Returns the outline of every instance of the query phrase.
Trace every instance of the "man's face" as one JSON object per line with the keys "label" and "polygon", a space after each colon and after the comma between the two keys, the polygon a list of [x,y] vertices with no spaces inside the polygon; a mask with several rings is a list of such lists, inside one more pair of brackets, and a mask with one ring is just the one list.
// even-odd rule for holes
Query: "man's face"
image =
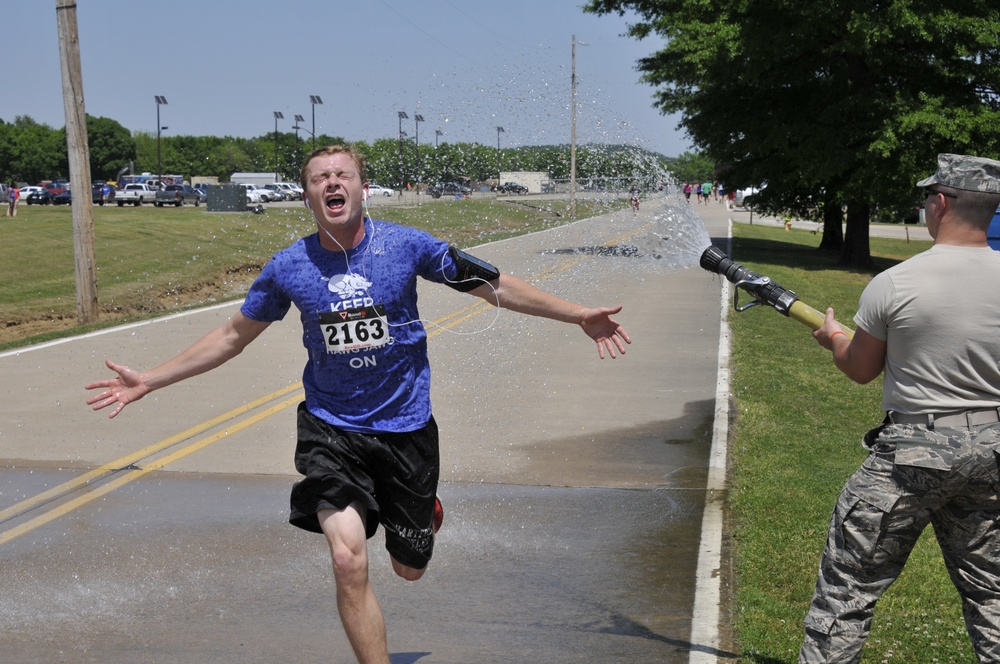
{"label": "man's face", "polygon": [[348,154],[318,155],[310,161],[307,171],[305,198],[313,212],[317,222],[332,230],[352,224],[360,223],[363,217],[363,200],[367,187],[367,183],[362,182],[355,163]]}

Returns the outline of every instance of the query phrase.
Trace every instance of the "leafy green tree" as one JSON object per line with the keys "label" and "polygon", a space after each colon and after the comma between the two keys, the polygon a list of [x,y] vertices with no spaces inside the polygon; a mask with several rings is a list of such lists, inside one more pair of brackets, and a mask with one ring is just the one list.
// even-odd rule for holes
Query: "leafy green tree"
{"label": "leafy green tree", "polygon": [[368,165],[368,177],[370,181],[394,188],[399,188],[401,180],[405,177],[404,167],[401,161],[399,140],[391,139],[377,139],[369,146],[363,142],[354,143],[354,147],[365,154]]}
{"label": "leafy green tree", "polygon": [[28,116],[18,116],[9,128],[9,160],[0,170],[32,184],[45,180],[68,176],[68,162],[65,132],[36,122]]}
{"label": "leafy green tree", "polygon": [[680,182],[696,182],[715,181],[715,170],[714,163],[702,153],[694,153],[686,151],[679,156],[671,165],[670,170],[673,176]]}
{"label": "leafy green tree", "polygon": [[87,130],[91,172],[92,178],[109,180],[115,177],[121,168],[127,165],[130,160],[134,160],[136,155],[136,145],[131,133],[117,121],[102,117],[94,117],[87,115]]}
{"label": "leafy green tree", "polygon": [[899,218],[918,200],[912,183],[933,168],[937,152],[967,152],[996,158],[1000,146],[1000,8],[994,0],[844,0],[834,3],[788,0],[777,4],[768,0],[590,0],[585,10],[596,13],[633,11],[640,17],[627,31],[638,39],[657,33],[666,39],[664,47],[638,62],[645,81],[656,87],[656,105],[665,113],[681,113],[681,123],[698,147],[717,163],[727,165],[721,176],[727,186],[740,187],[767,182],[758,205],[773,210],[816,208],[821,201],[826,219],[824,242],[840,235],[838,209],[847,206],[847,234],[840,253],[844,264],[869,265],[868,226],[871,216]]}
{"label": "leafy green tree", "polygon": [[4,170],[0,171],[0,182],[7,183],[13,179],[17,180],[21,177],[16,173],[8,172],[13,161],[13,143],[15,130],[12,125],[0,120],[0,165],[3,165]]}
{"label": "leafy green tree", "polygon": [[241,147],[231,140],[220,140],[217,144],[213,145],[204,169],[201,174],[219,177],[222,182],[227,182],[233,172],[253,172],[252,159]]}
{"label": "leafy green tree", "polygon": [[[198,176],[215,176],[225,183],[233,172],[272,172],[275,167],[275,133],[246,138],[160,134],[158,149],[156,133],[137,132],[133,134],[112,119],[91,117],[87,120],[93,178],[112,179],[128,164],[137,173],[179,174],[188,179]],[[498,153],[495,146],[472,143],[423,143],[415,151],[413,142],[379,138],[371,144],[361,141],[352,144],[366,155],[370,180],[394,187],[458,180],[476,183],[495,179],[499,170],[547,171],[554,179],[569,179],[570,151],[567,145],[505,147]],[[0,176],[33,182],[66,174],[67,166],[65,133],[21,116],[12,124],[0,122]],[[664,169],[664,157],[637,148],[597,144],[578,147],[577,178],[606,178],[626,183],[652,182]],[[278,132],[278,177],[297,181],[302,162],[311,150],[313,137]],[[316,138],[319,145],[348,144],[344,137],[322,135]]]}

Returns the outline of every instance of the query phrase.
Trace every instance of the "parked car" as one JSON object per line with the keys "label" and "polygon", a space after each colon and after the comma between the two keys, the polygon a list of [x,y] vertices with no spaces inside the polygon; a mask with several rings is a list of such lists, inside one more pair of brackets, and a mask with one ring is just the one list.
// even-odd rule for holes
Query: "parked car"
{"label": "parked car", "polygon": [[65,188],[62,192],[51,196],[51,201],[53,205],[71,205],[71,190]]}
{"label": "parked car", "polygon": [[268,194],[272,201],[284,201],[288,199],[288,195],[286,191],[276,183],[268,184],[263,187],[268,190],[269,194]]}
{"label": "parked car", "polygon": [[258,189],[253,185],[240,184],[239,186],[242,188],[246,196],[246,202],[249,204],[255,204],[263,202],[263,199]]}
{"label": "parked car", "polygon": [[167,185],[162,189],[157,191],[155,195],[154,206],[161,207],[166,204],[179,207],[188,202],[196,206],[200,205],[201,199],[197,191],[189,185]]}
{"label": "parked car", "polygon": [[52,196],[61,193],[67,190],[67,184],[65,180],[56,180],[53,181],[41,183],[41,186],[45,188]]}
{"label": "parked car", "polygon": [[497,187],[497,193],[514,194],[527,194],[529,189],[525,186],[514,182],[506,182]]}
{"label": "parked car", "polygon": [[744,189],[736,189],[734,196],[733,203],[735,207],[745,208],[747,203],[752,201],[747,200],[758,193],[767,186],[765,184],[758,187],[751,187]]}
{"label": "parked car", "polygon": [[381,186],[381,185],[370,183],[368,187],[369,195],[372,196],[380,195],[388,197],[395,195],[395,191],[393,189]]}
{"label": "parked car", "polygon": [[[107,203],[109,204],[114,202],[115,187],[103,180],[94,180],[92,183],[92,199],[93,203],[103,206]],[[105,192],[105,188],[109,189],[106,196]]]}
{"label": "parked car", "polygon": [[38,187],[36,191],[34,191],[27,196],[26,201],[27,205],[47,205],[51,203],[53,194],[47,189],[43,187]]}
{"label": "parked car", "polygon": [[288,201],[289,200],[300,200],[302,196],[303,192],[302,188],[297,184],[293,183],[282,182],[275,184],[286,191]]}
{"label": "parked car", "polygon": [[433,198],[438,198],[444,194],[457,194],[464,195],[472,193],[470,188],[458,182],[445,182],[433,185],[429,188],[429,192]]}
{"label": "parked car", "polygon": [[21,199],[26,201],[28,197],[33,193],[45,191],[42,187],[38,186],[26,186],[19,189],[21,197]]}
{"label": "parked car", "polygon": [[257,200],[251,200],[247,202],[254,202],[252,203],[261,202],[269,202],[274,199],[274,194],[269,190],[261,186],[253,184],[241,184],[240,186],[244,187],[248,194],[251,192],[255,193]]}
{"label": "parked car", "polygon": [[147,202],[151,203],[155,201],[156,190],[144,183],[130,183],[125,185],[122,189],[116,192],[115,201],[119,207],[123,207],[127,203],[137,207],[142,205]]}

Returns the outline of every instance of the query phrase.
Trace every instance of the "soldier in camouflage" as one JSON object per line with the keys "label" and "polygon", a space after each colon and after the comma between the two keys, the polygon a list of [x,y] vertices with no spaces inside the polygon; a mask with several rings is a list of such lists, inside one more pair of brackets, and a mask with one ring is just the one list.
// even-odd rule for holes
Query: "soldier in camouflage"
{"label": "soldier in camouflage", "polygon": [[812,603],[807,616],[799,662],[858,662],[870,629],[875,603],[901,572],[911,550],[928,523],[932,525],[954,584],[961,596],[966,627],[981,662],[1000,662],[1000,407],[1000,254],[987,245],[987,229],[1000,202],[1000,161],[963,155],[941,154],[935,174],[917,183],[926,195],[925,216],[934,247],[875,276],[860,297],[854,339],[848,338],[828,308],[824,325],[813,333],[819,343],[831,351],[836,367],[857,383],[868,383],[882,373],[884,421],[863,438],[870,455],[842,490],[832,517]]}

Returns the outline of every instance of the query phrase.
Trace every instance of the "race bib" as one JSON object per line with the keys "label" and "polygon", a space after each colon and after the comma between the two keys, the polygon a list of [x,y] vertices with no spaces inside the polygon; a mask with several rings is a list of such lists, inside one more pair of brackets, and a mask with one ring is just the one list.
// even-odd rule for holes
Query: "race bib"
{"label": "race bib", "polygon": [[340,353],[377,348],[388,343],[390,339],[388,322],[385,316],[384,305],[373,305],[364,307],[348,309],[341,311],[319,313],[319,320],[328,353]]}

